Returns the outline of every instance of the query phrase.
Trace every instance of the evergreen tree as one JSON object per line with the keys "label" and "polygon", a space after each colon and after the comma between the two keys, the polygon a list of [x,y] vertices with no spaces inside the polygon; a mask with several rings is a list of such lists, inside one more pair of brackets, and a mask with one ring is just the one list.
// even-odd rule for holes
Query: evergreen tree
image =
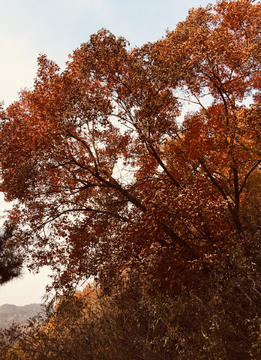
{"label": "evergreen tree", "polygon": [[23,261],[22,256],[15,252],[10,245],[10,241],[15,231],[15,225],[8,223],[2,230],[0,234],[0,283],[1,285],[21,275],[22,265]]}

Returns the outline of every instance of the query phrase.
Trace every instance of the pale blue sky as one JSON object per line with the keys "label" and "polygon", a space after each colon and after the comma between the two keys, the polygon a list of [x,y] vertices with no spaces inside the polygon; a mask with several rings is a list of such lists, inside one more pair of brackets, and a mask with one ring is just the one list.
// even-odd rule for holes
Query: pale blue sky
{"label": "pale blue sky", "polygon": [[[125,37],[130,43],[131,47],[140,46],[145,43],[155,41],[165,35],[165,29],[174,29],[176,24],[186,18],[189,8],[194,7],[205,6],[210,2],[205,0],[96,0],[92,1],[88,0],[0,0],[0,101],[5,101],[6,106],[18,99],[18,93],[21,88],[32,87],[34,78],[36,74],[36,61],[39,53],[44,53],[53,60],[63,69],[70,53],[82,43],[89,41],[89,36],[102,28],[106,28],[116,35]],[[0,288],[0,305],[7,303],[22,305],[41,301],[48,280],[46,268],[40,275],[33,276],[25,274],[21,280],[16,280]],[[7,206],[0,195],[0,212],[6,210]]]}

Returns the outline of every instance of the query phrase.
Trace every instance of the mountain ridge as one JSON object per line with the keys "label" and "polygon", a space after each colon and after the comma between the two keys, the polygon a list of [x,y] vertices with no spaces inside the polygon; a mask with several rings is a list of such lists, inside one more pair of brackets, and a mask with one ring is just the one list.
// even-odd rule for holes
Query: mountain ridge
{"label": "mountain ridge", "polygon": [[21,324],[25,324],[28,319],[33,317],[37,315],[42,309],[43,305],[38,303],[33,303],[31,304],[26,305],[22,306],[19,306],[11,304],[4,304],[0,306],[0,328],[5,328],[13,322],[15,322]]}

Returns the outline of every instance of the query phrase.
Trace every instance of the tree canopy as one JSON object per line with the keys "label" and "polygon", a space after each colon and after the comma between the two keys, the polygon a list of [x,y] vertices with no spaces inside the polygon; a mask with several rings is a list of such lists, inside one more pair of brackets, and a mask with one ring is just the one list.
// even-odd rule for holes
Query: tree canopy
{"label": "tree canopy", "polygon": [[260,181],[260,128],[260,87],[261,5],[250,0],[232,1],[223,0],[212,6],[190,10],[188,17],[159,41],[129,50],[127,41],[104,29],[93,35],[72,54],[65,70],[61,72],[56,64],[44,55],[38,57],[38,70],[33,89],[20,91],[20,99],[1,112],[1,188],[7,201],[15,200],[15,204],[9,215],[10,220],[20,225],[12,244],[27,258],[32,269],[48,264],[54,269],[56,287],[70,287],[79,280],[95,276],[99,278],[112,278],[124,272],[137,271],[150,278],[154,291],[179,291],[188,284],[195,274],[211,272],[212,264],[224,264],[232,249],[242,246],[245,250],[259,241],[260,213],[260,194],[255,191]]}
{"label": "tree canopy", "polygon": [[[0,112],[0,151],[1,189],[7,201],[14,201],[6,222],[7,231],[0,239],[0,257],[2,252],[1,243],[8,244],[8,254],[17,254],[34,270],[49,264],[53,271],[54,288],[62,293],[54,312],[23,327],[15,325],[0,333],[0,351],[2,359],[60,359],[62,355],[66,359],[199,359],[259,359],[261,352],[260,330],[261,318],[261,247],[260,243],[261,179],[261,4],[251,0],[220,0],[213,6],[189,10],[187,18],[160,40],[132,49],[123,37],[117,38],[104,28],[73,52],[64,71],[44,55],[38,57],[38,70],[33,89],[21,91],[19,100]],[[79,281],[94,278],[94,284],[81,293],[74,293]],[[7,227],[16,223],[15,229]]]}

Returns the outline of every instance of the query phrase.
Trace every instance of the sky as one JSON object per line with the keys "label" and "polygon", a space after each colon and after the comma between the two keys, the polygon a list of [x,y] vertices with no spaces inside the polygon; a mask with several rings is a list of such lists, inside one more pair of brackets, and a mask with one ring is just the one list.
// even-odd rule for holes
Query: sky
{"label": "sky", "polygon": [[[148,42],[154,42],[165,35],[166,29],[173,30],[178,22],[185,20],[189,9],[193,7],[205,6],[210,2],[205,0],[70,0],[0,0],[0,102],[4,101],[6,107],[17,100],[19,91],[24,88],[32,88],[37,69],[37,58],[39,54],[46,54],[48,58],[56,62],[63,71],[69,55],[83,43],[88,41],[90,36],[104,27],[117,36],[122,36],[130,42],[131,49]],[[29,274],[25,268],[21,279],[15,280],[0,287],[0,305],[8,303],[20,306],[32,303],[40,303],[45,293],[45,287],[50,281],[48,277],[49,271],[46,267],[38,275]],[[4,202],[2,193],[0,196],[0,215],[12,205]]]}

